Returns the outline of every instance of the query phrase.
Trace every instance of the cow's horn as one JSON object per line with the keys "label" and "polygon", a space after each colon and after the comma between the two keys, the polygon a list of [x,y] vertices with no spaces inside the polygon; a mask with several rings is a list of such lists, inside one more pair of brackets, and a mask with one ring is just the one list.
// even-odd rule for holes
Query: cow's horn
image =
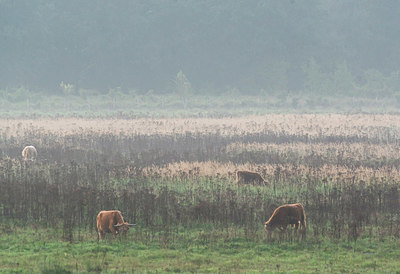
{"label": "cow's horn", "polygon": [[112,226],[116,227],[119,227],[123,225],[124,224],[119,224],[115,225]]}
{"label": "cow's horn", "polygon": [[136,226],[136,224],[128,224],[128,226],[133,227],[131,226]]}

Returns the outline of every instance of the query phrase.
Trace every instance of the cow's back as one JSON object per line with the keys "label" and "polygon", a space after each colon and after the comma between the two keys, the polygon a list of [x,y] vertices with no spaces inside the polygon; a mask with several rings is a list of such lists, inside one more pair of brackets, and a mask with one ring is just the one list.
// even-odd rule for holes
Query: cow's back
{"label": "cow's back", "polygon": [[259,183],[263,183],[265,182],[261,175],[255,172],[245,171],[237,171],[236,174],[236,182],[239,183],[252,183],[254,182]]}
{"label": "cow's back", "polygon": [[305,223],[305,214],[304,209],[301,203],[296,203],[298,204],[289,204],[283,205],[277,208],[273,213],[271,217],[268,222],[271,222],[271,224],[276,225],[297,224],[299,220],[300,222]]}
{"label": "cow's back", "polygon": [[303,207],[301,203],[298,203],[294,204],[289,204],[278,207],[280,208],[280,211],[282,211],[284,215],[292,217],[299,217],[303,215],[304,208]]}
{"label": "cow's back", "polygon": [[123,223],[124,221],[121,212],[118,210],[112,210],[108,211],[100,211],[98,215],[97,216],[97,226],[98,230],[107,231],[112,231],[112,226],[116,224]]}

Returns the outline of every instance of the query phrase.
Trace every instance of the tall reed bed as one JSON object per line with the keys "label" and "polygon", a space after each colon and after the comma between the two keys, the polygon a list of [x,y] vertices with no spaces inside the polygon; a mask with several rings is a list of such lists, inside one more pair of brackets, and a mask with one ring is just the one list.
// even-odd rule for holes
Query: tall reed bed
{"label": "tall reed bed", "polygon": [[232,226],[258,235],[263,229],[263,223],[277,206],[285,203],[302,202],[306,208],[309,233],[315,236],[344,237],[356,238],[365,233],[371,236],[399,236],[400,230],[398,209],[400,205],[398,189],[398,183],[388,178],[379,178],[371,177],[369,181],[360,180],[356,177],[349,179],[316,177],[311,171],[300,176],[286,177],[283,181],[278,170],[274,179],[266,186],[237,186],[233,181],[209,176],[203,177],[152,178],[145,176],[125,179],[125,181],[116,181],[109,175],[114,173],[106,167],[94,164],[63,164],[23,166],[18,162],[8,161],[2,163],[4,172],[0,179],[0,214],[3,224],[38,225],[62,230],[66,239],[73,240],[75,229],[94,230],[96,213],[103,209],[120,209],[126,218],[153,233],[173,233],[177,227],[191,228],[206,225],[221,229],[227,229]]}

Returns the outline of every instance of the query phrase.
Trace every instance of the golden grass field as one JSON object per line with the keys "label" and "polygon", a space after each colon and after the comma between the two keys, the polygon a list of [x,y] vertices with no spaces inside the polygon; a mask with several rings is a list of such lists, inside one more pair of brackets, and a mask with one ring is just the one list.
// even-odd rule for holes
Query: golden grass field
{"label": "golden grass field", "polygon": [[354,114],[350,115],[340,114],[272,114],[263,116],[255,116],[215,118],[176,118],[154,119],[147,118],[133,119],[106,119],[94,118],[90,119],[78,118],[48,118],[26,119],[0,119],[0,128],[12,137],[25,130],[33,129],[43,132],[51,132],[63,135],[86,132],[109,132],[115,134],[132,134],[139,133],[144,135],[161,134],[169,135],[187,133],[219,133],[223,135],[263,133],[267,131],[313,137],[334,135],[339,136],[363,136],[371,138],[383,135],[382,129],[391,134],[398,134],[400,127],[400,116],[385,114]]}
{"label": "golden grass field", "polygon": [[[201,118],[137,119],[133,120],[119,119],[42,118],[38,119],[0,119],[0,127],[3,138],[20,138],[32,135],[36,136],[36,145],[40,148],[41,136],[56,136],[62,144],[64,137],[79,136],[84,139],[101,134],[116,136],[178,136],[186,135],[194,137],[199,136],[216,135],[220,138],[232,137],[232,141],[225,142],[218,148],[218,153],[228,155],[253,154],[274,155],[279,158],[272,162],[267,159],[263,162],[241,161],[206,159],[201,161],[175,160],[162,165],[154,165],[150,163],[143,167],[143,174],[150,176],[156,174],[163,177],[175,177],[184,174],[203,176],[220,176],[232,178],[235,170],[244,169],[258,171],[268,179],[273,178],[276,167],[280,166],[283,177],[287,172],[296,176],[312,171],[323,177],[357,178],[365,181],[372,176],[399,178],[398,166],[394,165],[379,164],[379,162],[397,161],[400,157],[400,115],[379,115],[303,114],[272,114],[264,116],[252,116],[233,118]],[[261,136],[269,134],[274,136],[270,140],[259,141],[251,139],[247,140],[246,136]],[[204,143],[199,145],[205,147],[210,144]],[[286,159],[283,163],[280,159]],[[79,149],[90,149],[84,147]]]}

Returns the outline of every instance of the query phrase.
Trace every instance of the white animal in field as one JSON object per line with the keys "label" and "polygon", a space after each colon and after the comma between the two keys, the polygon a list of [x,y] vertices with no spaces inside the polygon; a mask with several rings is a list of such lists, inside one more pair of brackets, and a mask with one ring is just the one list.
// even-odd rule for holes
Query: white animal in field
{"label": "white animal in field", "polygon": [[25,147],[22,152],[22,156],[24,161],[32,161],[32,162],[36,160],[37,155],[37,151],[35,147],[31,145]]}

